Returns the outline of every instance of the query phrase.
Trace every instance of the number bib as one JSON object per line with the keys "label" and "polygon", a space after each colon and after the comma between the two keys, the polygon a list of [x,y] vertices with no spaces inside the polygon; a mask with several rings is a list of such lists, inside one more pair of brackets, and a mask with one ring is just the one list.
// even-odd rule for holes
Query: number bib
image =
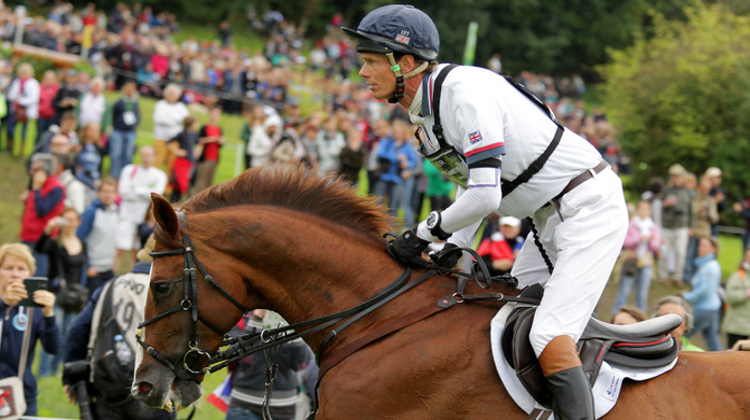
{"label": "number bib", "polygon": [[469,174],[468,167],[462,155],[452,148],[441,148],[438,152],[426,157],[430,162],[448,178],[460,186],[466,189],[468,185],[468,176]]}

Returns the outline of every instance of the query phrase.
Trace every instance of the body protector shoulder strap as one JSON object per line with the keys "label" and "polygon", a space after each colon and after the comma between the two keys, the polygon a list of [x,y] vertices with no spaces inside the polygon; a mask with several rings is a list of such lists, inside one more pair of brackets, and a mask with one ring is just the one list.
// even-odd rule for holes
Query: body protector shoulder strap
{"label": "body protector shoulder strap", "polygon": [[[440,101],[443,82],[449,72],[459,65],[451,64],[441,71],[434,81],[432,108],[434,123],[432,130],[440,147],[438,152],[425,156],[435,167],[443,172],[447,177],[466,189],[468,182],[468,168],[465,161],[465,157],[459,153],[445,141],[440,116]],[[512,181],[502,180],[502,192],[505,197],[520,185],[528,181],[539,171],[560,142],[564,129],[562,125],[548,106],[525,87],[508,76],[503,76],[508,82],[526,97],[543,110],[556,125],[557,129],[552,140],[540,156],[532,162],[528,168]]]}

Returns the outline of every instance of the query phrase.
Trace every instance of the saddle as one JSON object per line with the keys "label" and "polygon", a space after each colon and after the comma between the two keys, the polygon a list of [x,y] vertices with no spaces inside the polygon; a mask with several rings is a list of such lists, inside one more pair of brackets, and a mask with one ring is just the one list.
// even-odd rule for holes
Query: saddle
{"label": "saddle", "polygon": [[[595,382],[603,362],[607,360],[609,364],[632,368],[655,368],[669,365],[678,357],[678,343],[669,333],[682,323],[682,318],[677,315],[671,314],[634,324],[621,326],[605,323],[592,317],[577,345],[583,368],[592,387]],[[529,335],[537,306],[526,304],[518,304],[508,317],[501,341],[502,350],[508,364],[515,369],[517,375],[525,389],[538,403],[547,408],[552,408],[552,396],[547,389],[541,366],[536,357],[529,339]],[[525,289],[520,296],[541,299],[544,291],[541,285],[535,284]]]}

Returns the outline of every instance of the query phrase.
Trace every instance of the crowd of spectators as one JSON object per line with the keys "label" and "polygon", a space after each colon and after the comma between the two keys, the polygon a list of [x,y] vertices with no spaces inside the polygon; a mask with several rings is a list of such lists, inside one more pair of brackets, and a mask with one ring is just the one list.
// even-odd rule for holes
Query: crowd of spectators
{"label": "crowd of spectators", "polygon": [[[218,28],[218,42],[190,39],[178,44],[172,36],[179,27],[173,15],[146,7],[118,5],[107,14],[92,4],[79,11],[66,2],[56,2],[46,19],[32,18],[25,24],[24,42],[57,51],[83,55],[97,72],[95,76],[69,69],[35,75],[33,65],[0,62],[0,90],[8,100],[4,121],[5,152],[23,151],[27,125],[35,120],[37,133],[29,163],[29,187],[20,198],[24,209],[20,238],[33,254],[34,263],[26,265],[40,276],[50,276],[53,290],[82,283],[92,292],[122,271],[123,262],[145,243],[155,224],[150,208],[150,193],[166,194],[176,203],[212,185],[220,162],[220,148],[229,140],[241,144],[246,169],[274,161],[303,166],[322,174],[335,173],[353,185],[365,183],[367,192],[380,198],[398,222],[397,229],[410,229],[427,209],[443,210],[451,204],[455,186],[419,154],[413,126],[401,108],[372,99],[367,87],[348,78],[357,61],[350,41],[337,32],[342,16],[333,16],[329,31],[306,56],[302,56],[303,32],[277,12],[249,13],[249,23],[266,39],[264,51],[251,52],[234,47],[232,25],[223,21]],[[700,330],[711,350],[719,350],[720,274],[716,260],[718,215],[727,207],[719,168],[709,168],[690,189],[687,171],[677,164],[670,169],[668,183],[656,178],[633,211],[622,259],[619,292],[612,313],[618,318],[641,320],[647,309],[652,278],[693,289],[660,304],[659,309],[679,309],[689,320],[674,334],[689,348],[687,336]],[[629,163],[616,142],[614,130],[601,109],[588,110],[581,98],[587,88],[580,77],[555,78],[522,72],[518,79],[545,102],[567,127],[593,143],[613,168],[626,171]],[[496,275],[509,272],[530,228],[524,220],[489,218],[480,240],[479,254]],[[737,273],[728,282],[726,300],[730,309],[724,324],[730,343],[747,338],[749,289],[745,284],[745,270],[750,269],[750,255],[746,255]],[[290,85],[314,76],[314,109],[305,112],[289,90]],[[11,41],[19,22],[10,10],[0,8],[0,40]],[[227,132],[220,124],[222,113],[240,114],[245,123],[240,132]],[[80,308],[58,307],[54,312],[64,335]],[[56,374],[57,365],[49,345],[40,362],[39,375]],[[152,115],[141,115],[141,96],[158,98]],[[201,103],[208,112],[208,123],[201,125],[189,104]],[[137,129],[148,117],[154,121],[153,135],[143,136]],[[634,285],[637,308],[623,310]],[[750,214],[748,203],[735,203],[734,210]],[[121,91],[117,101],[108,101],[105,91]],[[499,54],[489,64],[498,73],[502,66]]]}

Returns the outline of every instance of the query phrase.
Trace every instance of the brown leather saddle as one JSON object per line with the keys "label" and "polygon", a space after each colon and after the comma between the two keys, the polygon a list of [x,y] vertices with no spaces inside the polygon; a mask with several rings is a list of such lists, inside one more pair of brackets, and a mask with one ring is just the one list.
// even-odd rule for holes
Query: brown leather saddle
{"label": "brown leather saddle", "polygon": [[[592,387],[595,382],[602,364],[604,360],[613,365],[632,368],[655,368],[669,365],[678,357],[678,343],[669,333],[682,323],[682,318],[677,315],[671,314],[634,324],[621,326],[605,323],[592,317],[577,345],[585,372]],[[519,304],[508,317],[501,341],[502,349],[508,364],[514,368],[521,383],[533,398],[544,407],[552,409],[552,397],[547,389],[542,370],[529,340],[529,333],[533,323],[536,306],[525,304]],[[536,284],[526,288],[520,296],[542,299],[544,289],[540,285]]]}

